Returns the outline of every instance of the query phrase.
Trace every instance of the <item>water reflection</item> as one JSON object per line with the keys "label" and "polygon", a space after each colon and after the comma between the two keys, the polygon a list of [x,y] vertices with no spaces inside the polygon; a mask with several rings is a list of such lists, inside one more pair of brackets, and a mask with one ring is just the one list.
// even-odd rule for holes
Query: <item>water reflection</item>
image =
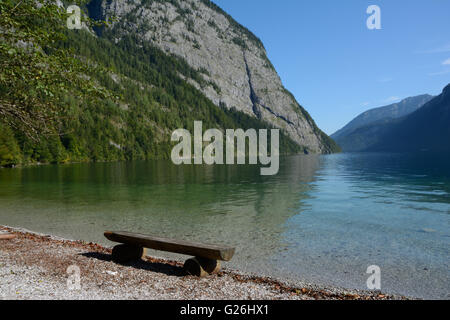
{"label": "water reflection", "polygon": [[237,166],[176,166],[166,161],[158,161],[119,163],[76,164],[63,166],[47,166],[0,171],[0,219],[3,224],[19,226],[72,238],[107,243],[102,234],[105,229],[119,229],[215,243],[228,243],[238,248],[234,264],[246,264],[248,260],[267,256],[284,246],[282,236],[288,218],[301,211],[301,200],[305,198],[319,164],[319,156],[299,156],[282,159],[279,174],[275,176],[260,176],[258,166],[243,165]]}
{"label": "water reflection", "polygon": [[166,161],[82,164],[0,170],[0,224],[12,225],[70,238],[111,244],[102,236],[104,229],[125,230],[214,243],[226,243],[237,247],[237,252],[229,266],[295,280],[300,279],[319,283],[364,289],[367,279],[366,270],[369,265],[380,265],[383,290],[420,297],[446,298],[450,289],[450,223],[450,157],[425,154],[413,155],[387,154],[339,154],[327,156],[293,156],[280,159],[280,170],[277,176],[260,176],[259,166],[175,166]]}
{"label": "water reflection", "polygon": [[420,154],[341,154],[321,158],[319,169],[302,204],[302,213],[289,218],[283,238],[289,244],[285,252],[279,252],[271,258],[275,261],[288,261],[295,264],[279,264],[278,275],[289,275],[293,278],[306,278],[316,282],[366,289],[366,268],[374,264],[381,267],[383,275],[382,285],[384,290],[421,297],[446,298],[450,289],[450,216],[450,181],[449,158]]}

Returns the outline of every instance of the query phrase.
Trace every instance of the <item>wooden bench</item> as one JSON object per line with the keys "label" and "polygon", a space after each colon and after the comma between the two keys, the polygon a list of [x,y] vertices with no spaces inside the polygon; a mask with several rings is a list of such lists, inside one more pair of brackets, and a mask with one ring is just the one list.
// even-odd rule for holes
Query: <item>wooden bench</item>
{"label": "wooden bench", "polygon": [[196,243],[134,233],[126,232],[117,232],[105,231],[104,236],[111,241],[121,243],[113,248],[112,253],[113,261],[120,263],[126,263],[131,261],[141,259],[145,248],[181,254],[195,256],[185,261],[184,268],[188,274],[195,275],[201,277],[205,276],[209,274],[216,273],[220,270],[220,261],[230,261],[234,254],[235,248],[224,246]]}
{"label": "wooden bench", "polygon": [[10,240],[16,238],[16,235],[15,234],[7,233],[9,232],[0,231],[0,240]]}

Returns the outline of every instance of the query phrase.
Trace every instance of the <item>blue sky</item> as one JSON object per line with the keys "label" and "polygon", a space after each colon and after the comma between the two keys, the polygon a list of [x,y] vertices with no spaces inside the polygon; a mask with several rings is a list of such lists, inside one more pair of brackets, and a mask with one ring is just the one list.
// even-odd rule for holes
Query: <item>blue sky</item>
{"label": "blue sky", "polygon": [[[437,95],[450,81],[450,0],[340,0],[212,0],[261,39],[286,88],[290,90],[315,120],[319,127],[327,133],[332,134],[360,113],[368,109],[389,104],[410,96],[427,93]],[[368,5],[378,5],[381,10],[381,30],[369,30],[365,23],[369,16],[366,12]]]}

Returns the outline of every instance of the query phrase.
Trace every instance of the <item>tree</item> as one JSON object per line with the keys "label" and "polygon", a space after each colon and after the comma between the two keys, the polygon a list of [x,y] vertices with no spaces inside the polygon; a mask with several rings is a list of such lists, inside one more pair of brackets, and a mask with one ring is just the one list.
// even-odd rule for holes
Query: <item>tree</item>
{"label": "tree", "polygon": [[13,133],[10,128],[0,124],[0,166],[12,166],[20,163],[22,159],[20,149],[14,137]]}
{"label": "tree", "polygon": [[20,131],[33,140],[39,140],[42,135],[58,133],[60,123],[64,116],[64,110],[62,106],[62,95],[70,91],[77,91],[78,96],[101,97],[107,95],[105,91],[96,87],[93,82],[83,77],[87,72],[87,65],[81,61],[67,50],[59,50],[56,46],[57,42],[65,38],[64,33],[67,15],[64,10],[51,1],[44,1],[40,4],[33,0],[1,0],[0,6],[0,121],[15,129]]}

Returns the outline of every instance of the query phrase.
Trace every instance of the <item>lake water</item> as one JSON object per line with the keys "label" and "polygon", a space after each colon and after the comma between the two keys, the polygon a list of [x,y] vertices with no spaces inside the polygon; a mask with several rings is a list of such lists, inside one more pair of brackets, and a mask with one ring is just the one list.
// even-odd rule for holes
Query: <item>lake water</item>
{"label": "lake water", "polygon": [[[381,268],[381,286],[383,291],[425,298],[450,298],[450,230],[450,157],[445,156],[385,154],[339,154],[324,156],[291,156],[280,159],[280,170],[277,176],[260,176],[259,166],[175,166],[168,161],[78,164],[7,169],[0,169],[0,224],[20,227],[73,239],[79,239],[113,245],[102,236],[106,229],[138,232],[197,241],[232,245],[238,247],[235,257],[226,265],[243,271],[269,275],[292,281],[304,281],[327,285],[366,289],[367,267],[374,264]],[[154,255],[168,257],[162,252],[149,252]]]}

